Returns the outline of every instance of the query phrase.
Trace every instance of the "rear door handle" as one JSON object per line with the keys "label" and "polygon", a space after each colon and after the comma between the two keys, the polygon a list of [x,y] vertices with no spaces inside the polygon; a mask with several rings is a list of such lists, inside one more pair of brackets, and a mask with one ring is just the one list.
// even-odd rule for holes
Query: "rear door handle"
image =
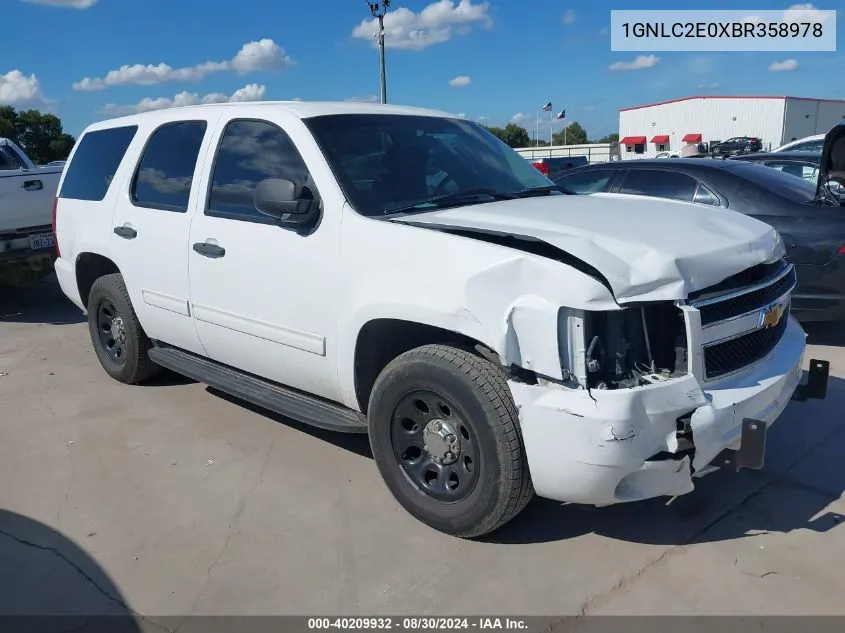
{"label": "rear door handle", "polygon": [[22,188],[27,191],[36,191],[43,190],[43,182],[40,180],[30,180],[26,181],[22,184]]}
{"label": "rear door handle", "polygon": [[114,227],[113,232],[117,235],[125,239],[133,239],[137,237],[137,231],[129,226],[122,226]]}
{"label": "rear door handle", "polygon": [[224,248],[216,244],[205,242],[193,243],[193,250],[199,254],[211,258],[220,258],[224,256],[226,252]]}

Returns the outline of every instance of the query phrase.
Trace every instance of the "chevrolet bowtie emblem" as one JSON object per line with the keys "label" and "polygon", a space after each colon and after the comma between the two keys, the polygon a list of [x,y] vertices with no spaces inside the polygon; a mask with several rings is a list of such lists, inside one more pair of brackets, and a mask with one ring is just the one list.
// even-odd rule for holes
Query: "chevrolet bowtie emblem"
{"label": "chevrolet bowtie emblem", "polygon": [[776,326],[780,321],[785,311],[785,304],[773,304],[763,309],[761,316],[760,326],[765,329]]}

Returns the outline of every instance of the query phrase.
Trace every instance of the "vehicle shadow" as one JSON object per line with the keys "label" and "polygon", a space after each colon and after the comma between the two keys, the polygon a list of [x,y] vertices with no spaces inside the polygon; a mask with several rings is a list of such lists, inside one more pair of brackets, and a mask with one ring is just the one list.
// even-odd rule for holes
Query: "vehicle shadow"
{"label": "vehicle shadow", "polygon": [[797,530],[827,531],[845,523],[845,516],[825,510],[830,504],[840,498],[845,490],[845,470],[841,466],[841,446],[845,438],[845,420],[838,400],[845,395],[845,380],[830,376],[826,400],[790,404],[768,434],[766,464],[761,471],[719,471],[695,480],[695,491],[672,500],[667,497],[600,508],[560,503],[537,498],[517,518],[483,540],[499,544],[525,544],[564,540],[591,532],[618,540],[657,545],[680,545],[692,542],[733,540],[755,532],[787,533]]}
{"label": "vehicle shadow", "polygon": [[31,518],[6,510],[0,510],[0,597],[0,618],[4,623],[3,630],[67,631],[76,630],[124,633],[138,633],[142,630],[116,585],[105,570],[74,541],[52,528]]}
{"label": "vehicle shadow", "polygon": [[0,286],[0,323],[38,323],[54,325],[63,325],[83,323],[85,318],[82,312],[65,297],[56,279],[55,274],[51,274],[31,287],[18,289]]}
{"label": "vehicle shadow", "polygon": [[845,346],[845,323],[838,321],[833,322],[810,322],[801,324],[808,336],[807,341],[808,344],[825,346],[834,346],[838,347]]}

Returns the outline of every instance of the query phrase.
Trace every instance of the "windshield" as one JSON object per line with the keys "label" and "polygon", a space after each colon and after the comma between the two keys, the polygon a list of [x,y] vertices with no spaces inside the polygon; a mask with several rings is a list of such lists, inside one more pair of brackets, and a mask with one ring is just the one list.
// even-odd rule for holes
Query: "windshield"
{"label": "windshield", "polygon": [[554,187],[553,183],[515,151],[479,125],[463,119],[427,116],[376,114],[344,114],[313,117],[304,121],[324,153],[350,204],[362,215],[375,216],[418,210],[425,211],[446,200],[453,206],[513,197],[529,190]]}

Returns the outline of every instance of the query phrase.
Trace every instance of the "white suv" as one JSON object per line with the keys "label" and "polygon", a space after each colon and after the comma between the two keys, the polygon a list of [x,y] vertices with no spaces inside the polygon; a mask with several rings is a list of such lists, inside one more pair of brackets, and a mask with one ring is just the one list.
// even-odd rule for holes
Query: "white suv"
{"label": "white suv", "polygon": [[[71,155],[60,186],[55,225],[59,258],[55,266],[63,292],[88,314],[92,344],[105,371],[120,382],[139,383],[165,367],[292,418],[335,431],[369,433],[374,459],[391,493],[411,514],[438,530],[467,538],[489,533],[520,513],[534,493],[557,500],[601,505],[690,492],[693,478],[723,465],[761,467],[765,432],[799,387],[806,335],[788,312],[795,272],[783,259],[783,245],[773,228],[737,213],[678,202],[608,195],[568,196],[515,152],[475,123],[437,111],[357,103],[264,103],[178,107],[102,122],[86,128]],[[827,365],[815,362],[800,397],[824,397]]]}

